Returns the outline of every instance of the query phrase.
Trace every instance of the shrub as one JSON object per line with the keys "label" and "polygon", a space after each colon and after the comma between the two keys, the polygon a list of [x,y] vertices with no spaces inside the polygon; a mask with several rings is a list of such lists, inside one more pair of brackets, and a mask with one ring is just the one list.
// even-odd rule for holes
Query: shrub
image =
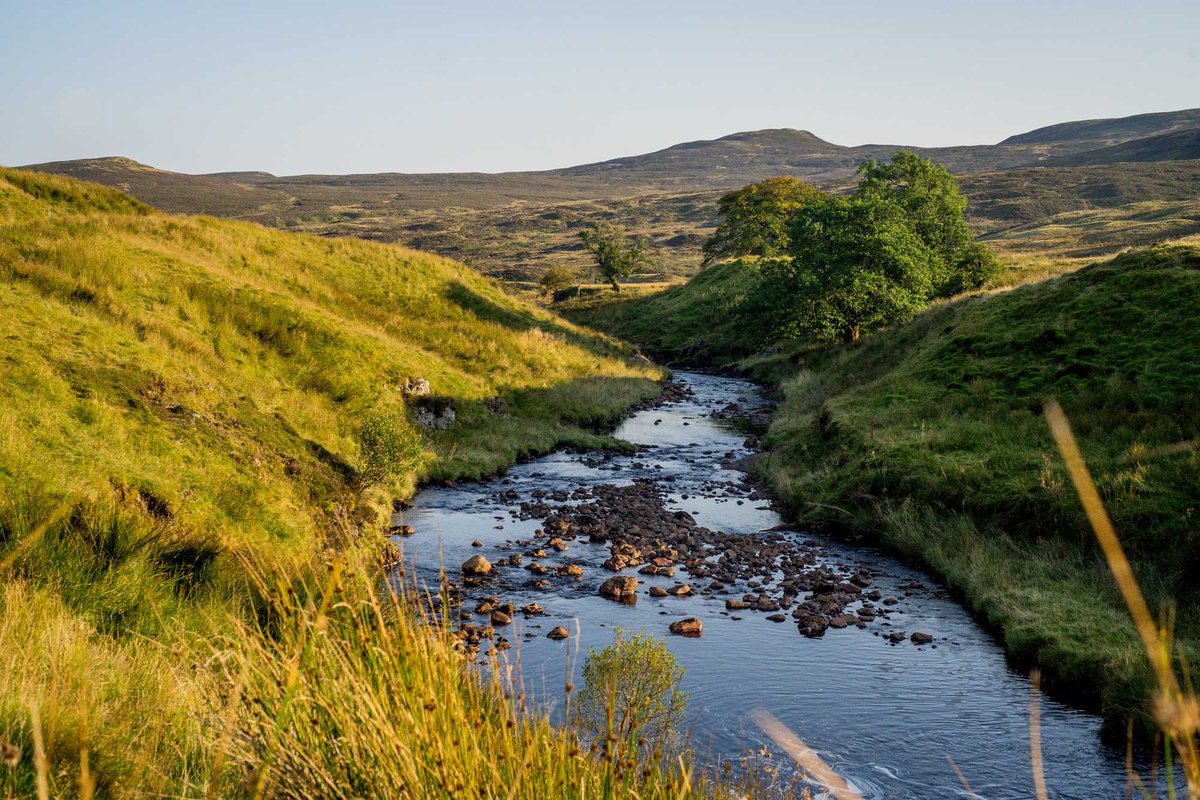
{"label": "shrub", "polygon": [[414,470],[418,466],[422,452],[422,441],[420,435],[408,424],[400,410],[394,407],[379,407],[365,415],[356,434],[360,452],[357,482],[360,491],[391,480]]}
{"label": "shrub", "polygon": [[576,723],[583,733],[595,740],[604,740],[627,751],[632,751],[640,746],[640,740],[651,743],[657,749],[669,743],[675,736],[684,714],[688,696],[679,687],[684,671],[661,639],[645,633],[629,635],[618,629],[613,643],[599,651],[590,651],[583,668],[584,686],[577,699],[573,712]]}

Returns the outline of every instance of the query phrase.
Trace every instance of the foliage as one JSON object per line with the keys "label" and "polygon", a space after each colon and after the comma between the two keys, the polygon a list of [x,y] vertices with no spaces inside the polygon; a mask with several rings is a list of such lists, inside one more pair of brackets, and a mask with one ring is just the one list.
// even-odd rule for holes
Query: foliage
{"label": "foliage", "polygon": [[639,239],[634,239],[627,242],[624,232],[616,226],[605,223],[589,229],[581,230],[579,234],[585,248],[593,255],[598,273],[604,279],[610,282],[615,292],[620,290],[619,279],[630,277],[639,267],[649,263],[643,242]]}
{"label": "foliage", "polygon": [[861,166],[859,187],[850,198],[828,197],[807,202],[794,213],[789,229],[791,261],[773,262],[763,269],[761,282],[748,299],[743,313],[750,325],[761,326],[770,338],[804,337],[817,341],[855,341],[864,330],[872,330],[912,315],[931,300],[981,286],[998,270],[995,259],[986,248],[975,243],[962,215],[966,204],[947,169],[906,151],[897,151],[889,165],[870,159]]}
{"label": "foliage", "polygon": [[356,438],[359,448],[359,463],[357,480],[360,490],[394,480],[411,472],[418,466],[422,452],[421,436],[407,423],[402,412],[396,407],[379,407],[370,411],[364,416],[356,433]]}
{"label": "foliage", "polygon": [[688,695],[679,688],[684,671],[662,640],[648,633],[629,634],[618,629],[613,643],[600,651],[590,650],[583,669],[584,685],[572,709],[576,723],[588,738],[609,743],[622,752],[635,752],[640,746],[638,741],[651,742],[657,747],[670,741],[682,722]]}
{"label": "foliage", "polygon": [[577,279],[575,271],[564,265],[555,264],[549,267],[538,282],[539,287],[544,294],[551,297],[557,292],[574,285]]}
{"label": "foliage", "polygon": [[715,232],[704,244],[702,265],[706,266],[716,260],[749,256],[776,257],[787,253],[789,242],[788,226],[796,211],[805,204],[825,196],[823,192],[795,177],[781,176],[768,178],[723,195],[718,202],[719,224]]}

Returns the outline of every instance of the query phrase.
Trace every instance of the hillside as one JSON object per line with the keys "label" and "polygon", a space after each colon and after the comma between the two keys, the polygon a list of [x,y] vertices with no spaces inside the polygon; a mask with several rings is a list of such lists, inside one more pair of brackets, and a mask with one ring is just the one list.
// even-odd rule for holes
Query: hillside
{"label": "hillside", "polygon": [[[71,794],[80,769],[90,770],[105,796],[204,794],[233,738],[212,733],[213,720],[242,725],[232,672],[268,671],[289,663],[254,620],[285,626],[304,609],[303,596],[326,582],[328,558],[348,564],[378,558],[383,508],[417,480],[491,475],[522,455],[563,444],[612,445],[599,430],[633,403],[657,393],[656,369],[626,364],[627,349],[509,296],[470,268],[435,256],[356,240],[325,240],[215,218],[165,215],[111,188],[31,172],[0,172],[0,332],[6,343],[0,371],[0,611],[0,672],[9,691],[0,696],[0,734],[33,753],[29,700],[38,702],[57,795]],[[369,412],[401,414],[398,426],[423,437],[424,465],[372,491],[357,484],[363,462],[355,434]],[[408,378],[422,378],[459,413],[449,431],[427,431],[415,425],[401,388]],[[472,713],[499,743],[512,736],[489,696],[466,682],[446,729],[466,726]],[[457,664],[438,644],[424,661],[392,664],[419,675]],[[549,755],[558,746],[548,725],[518,729]],[[306,692],[319,694],[348,675],[305,672]],[[236,628],[243,666],[233,669],[221,638]],[[370,649],[375,641],[347,620],[346,641]],[[17,772],[17,796],[33,795],[33,773]],[[378,575],[366,571],[367,596],[377,596]],[[338,746],[326,731],[313,738]],[[283,606],[269,602],[279,585]]]}
{"label": "hillside", "polygon": [[[352,236],[430,249],[515,283],[530,283],[553,264],[587,267],[578,247],[577,228],[599,220],[619,221],[634,233],[648,236],[657,274],[690,275],[697,270],[699,245],[715,223],[715,203],[721,192],[773,175],[796,175],[836,191],[866,157],[887,157],[900,145],[880,144],[845,146],[823,140],[809,131],[786,128],[743,132],[586,165],[534,172],[275,176],[264,172],[234,172],[192,176],[155,169],[123,158],[91,159],[35,165],[36,169],[114,185],[165,210],[213,213],[326,236]],[[1194,152],[1194,129],[1200,127],[1200,109],[1115,119],[1071,122],[1011,137],[998,144],[910,149],[947,165],[963,178],[982,232],[1063,212],[1135,202],[1181,200],[1180,192],[1194,192],[1193,176],[1170,165]],[[1110,177],[1096,167],[1120,161],[1143,162],[1140,171],[1120,163]],[[1055,166],[1054,172],[1035,173],[1034,165]]]}
{"label": "hillside", "polygon": [[1200,310],[1200,247],[1163,246],[1128,254],[1044,281],[938,304],[908,322],[848,345],[814,349],[801,342],[784,342],[751,356],[744,336],[754,323],[732,315],[753,273],[736,261],[709,267],[686,284],[655,294],[567,309],[572,316],[693,363],[726,363],[778,386],[783,399],[766,441],[770,456],[759,466],[799,521],[867,532],[940,572],[991,625],[1020,663],[1046,667],[1063,693],[1102,709],[1120,733],[1126,713],[1141,714],[1150,677],[1136,637],[1057,456],[1041,413],[1043,400],[1058,398],[1072,421],[1111,514],[1154,605],[1178,603],[1175,635],[1193,663],[1200,651],[1195,570],[1200,567],[1200,542],[1193,523],[1200,464],[1193,444],[1200,439]]}
{"label": "hillside", "polygon": [[1049,165],[1077,166],[1090,165],[1103,165],[1127,162],[1152,162],[1200,159],[1200,128],[1192,128],[1147,137],[1070,155],[1048,159],[1045,163]]}

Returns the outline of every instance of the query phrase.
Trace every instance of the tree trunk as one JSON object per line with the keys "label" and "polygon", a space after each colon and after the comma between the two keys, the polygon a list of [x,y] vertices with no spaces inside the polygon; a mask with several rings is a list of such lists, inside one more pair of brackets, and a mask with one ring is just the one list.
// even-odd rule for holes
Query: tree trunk
{"label": "tree trunk", "polygon": [[853,324],[843,332],[843,339],[844,343],[850,343],[856,341],[860,338],[860,325],[856,324]]}
{"label": "tree trunk", "polygon": [[620,292],[621,288],[617,279],[612,277],[611,282],[614,292]]}

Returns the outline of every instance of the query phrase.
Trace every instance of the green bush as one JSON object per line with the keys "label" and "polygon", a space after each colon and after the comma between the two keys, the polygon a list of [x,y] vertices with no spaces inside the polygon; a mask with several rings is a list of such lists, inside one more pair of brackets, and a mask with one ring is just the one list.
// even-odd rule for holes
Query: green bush
{"label": "green bush", "polygon": [[361,490],[384,483],[414,470],[419,464],[423,450],[421,437],[407,422],[399,409],[392,407],[381,407],[372,410],[364,417],[356,434],[360,452],[360,460],[357,483]]}
{"label": "green bush", "polygon": [[646,633],[629,635],[617,628],[614,642],[600,651],[590,650],[583,669],[584,684],[573,711],[576,724],[586,736],[626,752],[649,747],[660,749],[673,740],[682,721],[688,697],[679,687],[684,671],[661,639]]}

